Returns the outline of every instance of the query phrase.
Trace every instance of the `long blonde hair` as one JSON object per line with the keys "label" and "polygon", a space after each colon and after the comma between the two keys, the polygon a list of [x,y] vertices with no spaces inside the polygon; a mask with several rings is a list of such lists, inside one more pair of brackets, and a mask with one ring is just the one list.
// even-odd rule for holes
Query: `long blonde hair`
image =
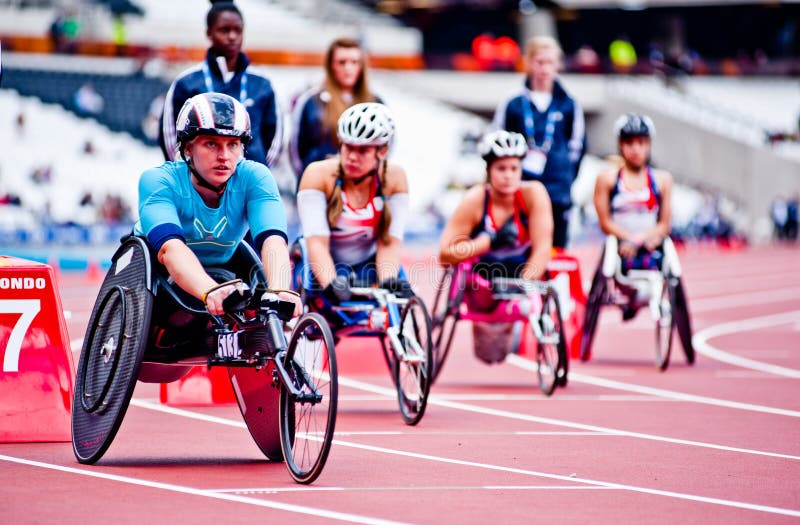
{"label": "long blonde hair", "polygon": [[[359,42],[355,39],[343,37],[333,41],[328,48],[325,55],[325,75],[324,90],[329,94],[330,98],[327,103],[324,119],[324,131],[338,146],[338,138],[336,132],[338,119],[347,107],[358,103],[375,101],[375,97],[370,92],[367,76],[367,63],[366,54]],[[335,76],[333,69],[333,60],[336,49],[357,49],[361,51],[360,72],[353,89],[353,99],[350,104],[345,101],[342,95],[343,91]]]}
{"label": "long blonde hair", "polygon": [[[334,229],[341,215],[343,208],[342,186],[343,182],[343,169],[340,161],[338,168],[337,179],[332,193],[327,202],[327,217],[330,229]],[[378,228],[378,239],[385,244],[390,242],[389,229],[391,223],[391,214],[385,198],[382,193],[381,196],[384,200],[384,204]],[[388,166],[388,160],[384,158],[380,163],[378,170],[379,183],[382,189],[386,187]]]}

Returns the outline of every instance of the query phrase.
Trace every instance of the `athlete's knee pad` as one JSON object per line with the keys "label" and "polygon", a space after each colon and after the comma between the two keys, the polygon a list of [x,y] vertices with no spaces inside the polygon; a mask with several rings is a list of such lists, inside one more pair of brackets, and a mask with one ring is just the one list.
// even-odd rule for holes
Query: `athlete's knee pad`
{"label": "athlete's knee pad", "polygon": [[602,263],[602,275],[607,278],[612,278],[616,273],[620,264],[620,258],[618,252],[618,239],[612,235],[608,235],[605,240],[605,244]]}

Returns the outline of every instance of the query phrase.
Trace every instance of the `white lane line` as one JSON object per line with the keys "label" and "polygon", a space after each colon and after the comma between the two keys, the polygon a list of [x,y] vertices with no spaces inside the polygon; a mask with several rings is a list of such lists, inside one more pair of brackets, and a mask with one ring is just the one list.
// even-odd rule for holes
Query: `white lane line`
{"label": "white lane line", "polygon": [[389,492],[412,491],[444,491],[453,490],[457,491],[476,490],[489,490],[493,491],[502,490],[617,490],[613,487],[597,486],[589,485],[585,486],[577,485],[496,485],[474,486],[453,486],[444,485],[440,486],[412,486],[404,487],[398,486],[376,487],[292,487],[258,488],[218,489],[209,492],[222,493],[249,494],[273,494],[291,492],[363,492],[370,492],[374,491]]}
{"label": "white lane line", "polygon": [[[800,411],[726,400],[675,391],[616,381],[580,373],[569,372],[569,381],[571,381],[603,387],[668,398],[675,400],[723,407],[727,408],[800,418]],[[520,368],[536,371],[536,364],[511,353],[507,358],[507,362]]]}
{"label": "white lane line", "polygon": [[392,525],[400,523],[383,519],[304,506],[221,493],[161,482],[152,481],[88,470],[30,460],[0,454],[0,460],[14,463],[107,480],[190,495],[241,503],[319,517],[354,523],[374,524],[378,523]]}
{"label": "white lane line", "polygon": [[756,511],[768,513],[800,517],[800,510],[777,507],[724,499],[650,488],[578,477],[575,473],[568,476],[536,471],[449,458],[387,448],[341,441],[335,439],[333,442],[338,445],[352,448],[437,462],[478,468],[488,470],[503,472],[590,485],[678,499]]}
{"label": "white lane line", "polygon": [[[654,495],[744,509],[768,513],[800,517],[800,510],[782,508],[723,499],[649,488],[578,477],[576,474],[562,475],[522,469],[455,459],[369,445],[334,439],[333,443],[340,446],[443,463],[479,468],[483,469],[577,483]],[[244,423],[228,420],[218,421],[222,418],[209,417],[203,414],[197,414],[186,410],[157,406],[148,402],[136,402],[136,406],[181,415],[188,418],[217,422],[231,426],[244,427]],[[786,457],[793,459],[800,459],[800,457],[787,456],[751,451],[763,455]],[[714,445],[699,444],[712,448],[743,451]],[[624,432],[619,435],[638,437],[632,433]],[[665,438],[658,441],[676,442],[681,441]],[[515,419],[549,419],[547,418],[531,418],[515,417]],[[525,416],[519,413],[514,416]],[[429,404],[435,401],[430,399]]]}
{"label": "white lane line", "polygon": [[781,376],[795,379],[800,378],[800,370],[766,363],[738,356],[721,350],[710,345],[707,341],[714,337],[786,324],[792,324],[800,321],[800,310],[746,319],[719,324],[706,328],[696,333],[692,339],[696,352],[716,360],[737,366]]}
{"label": "white lane line", "polygon": [[[464,411],[512,419],[546,424],[595,432],[599,432],[622,436],[668,443],[714,449],[732,452],[794,460],[800,460],[799,456],[727,446],[711,443],[694,441],[629,431],[573,422],[569,421],[489,408],[444,400],[435,395],[431,395],[428,401],[429,405],[441,406]],[[344,377],[339,376],[339,383],[355,388],[359,388],[376,393],[382,393],[388,396],[396,396],[396,392],[392,389],[386,388]]]}
{"label": "white lane line", "polygon": [[784,288],[772,291],[762,291],[722,295],[714,297],[710,297],[693,299],[691,295],[691,290],[687,290],[689,297],[689,308],[692,313],[701,312],[713,312],[718,310],[736,308],[753,305],[768,304],[784,301],[796,301],[800,295],[800,287],[795,287],[791,288]]}

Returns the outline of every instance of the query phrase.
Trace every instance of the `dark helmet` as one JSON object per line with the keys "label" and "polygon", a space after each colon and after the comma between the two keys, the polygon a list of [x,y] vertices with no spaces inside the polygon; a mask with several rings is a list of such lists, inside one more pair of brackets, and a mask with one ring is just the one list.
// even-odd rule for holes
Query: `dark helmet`
{"label": "dark helmet", "polygon": [[618,118],[615,124],[615,130],[618,140],[622,140],[634,137],[647,137],[651,138],[655,136],[655,127],[652,120],[648,116],[639,114],[624,114]]}
{"label": "dark helmet", "polygon": [[240,138],[243,144],[247,144],[251,139],[251,128],[249,115],[243,105],[235,99],[222,93],[210,92],[196,95],[187,100],[180,111],[176,121],[177,141],[181,147],[199,135],[206,135],[236,137]]}

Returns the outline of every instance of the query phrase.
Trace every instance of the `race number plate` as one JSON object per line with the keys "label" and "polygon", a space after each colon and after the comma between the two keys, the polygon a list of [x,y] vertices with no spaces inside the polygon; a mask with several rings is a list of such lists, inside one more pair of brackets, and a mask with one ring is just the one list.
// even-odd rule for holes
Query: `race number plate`
{"label": "race number plate", "polygon": [[532,173],[536,176],[542,175],[547,161],[547,155],[542,151],[535,148],[531,148],[526,156],[523,160],[522,166],[524,170]]}
{"label": "race number plate", "polygon": [[228,358],[238,358],[241,354],[241,350],[239,346],[238,336],[238,332],[225,332],[218,334],[218,348],[217,353],[219,357]]}

